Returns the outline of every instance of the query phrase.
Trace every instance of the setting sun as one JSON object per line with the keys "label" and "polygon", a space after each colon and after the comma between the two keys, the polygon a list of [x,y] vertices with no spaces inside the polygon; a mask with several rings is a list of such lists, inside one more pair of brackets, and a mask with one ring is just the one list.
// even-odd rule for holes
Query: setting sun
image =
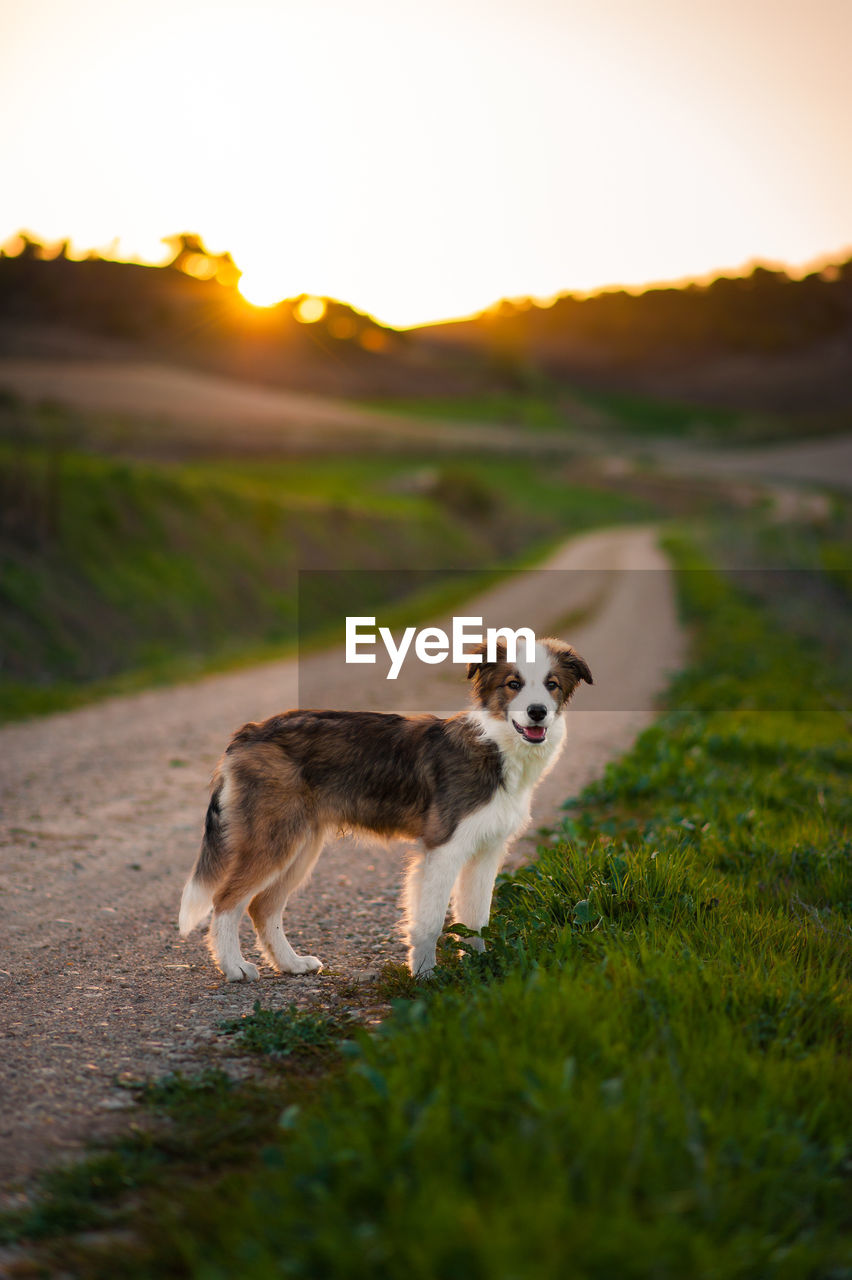
{"label": "setting sun", "polygon": [[274,283],[254,276],[247,279],[244,275],[239,282],[239,292],[249,303],[259,308],[265,308],[275,306],[284,296]]}
{"label": "setting sun", "polygon": [[762,259],[800,263],[846,246],[852,225],[852,180],[848,164],[852,92],[844,57],[852,34],[852,6],[840,0],[777,8],[731,0],[700,0],[684,9],[664,0],[613,0],[594,6],[440,1],[421,8],[378,0],[354,9],[340,0],[216,9],[192,0],[134,0],[116,9],[99,0],[81,0],[72,18],[58,0],[35,0],[8,20],[0,60],[0,111],[17,125],[6,135],[0,240],[24,226],[48,241],[71,237],[75,252],[96,247],[118,257],[158,260],[157,237],[190,228],[216,253],[230,252],[243,275],[240,290],[257,307],[301,295],[342,298],[388,322],[403,325],[472,312],[497,299],[680,278]]}

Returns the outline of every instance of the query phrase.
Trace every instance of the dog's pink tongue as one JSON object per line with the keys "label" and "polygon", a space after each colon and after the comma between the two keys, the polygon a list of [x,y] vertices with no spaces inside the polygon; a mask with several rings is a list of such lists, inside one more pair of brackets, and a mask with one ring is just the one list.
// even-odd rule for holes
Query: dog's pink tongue
{"label": "dog's pink tongue", "polygon": [[525,731],[529,740],[536,741],[540,741],[544,739],[546,731],[544,727],[528,726]]}

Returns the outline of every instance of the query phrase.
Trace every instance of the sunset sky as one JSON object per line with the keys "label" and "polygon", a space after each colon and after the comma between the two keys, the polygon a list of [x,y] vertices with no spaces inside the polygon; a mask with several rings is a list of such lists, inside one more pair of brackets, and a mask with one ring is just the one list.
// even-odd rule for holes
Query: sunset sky
{"label": "sunset sky", "polygon": [[268,302],[303,292],[340,297],[390,323],[407,324],[471,312],[498,298],[677,278],[741,266],[753,258],[800,264],[852,246],[852,0],[293,0],[73,0],[29,0],[15,11],[7,4],[0,26],[0,118],[3,122],[0,242],[22,227],[47,240],[71,236],[75,249],[108,248],[113,256],[163,260],[162,235],[196,230],[214,251],[231,250],[251,301]]}

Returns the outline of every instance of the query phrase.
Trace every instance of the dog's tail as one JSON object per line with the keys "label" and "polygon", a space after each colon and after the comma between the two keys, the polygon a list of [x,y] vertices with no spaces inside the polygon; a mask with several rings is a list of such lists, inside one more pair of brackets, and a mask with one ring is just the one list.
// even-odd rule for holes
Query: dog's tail
{"label": "dog's tail", "polygon": [[223,779],[217,774],[207,811],[201,847],[195,867],[183,890],[179,915],[179,930],[181,935],[185,936],[201,923],[212,907],[215,888],[226,860],[226,851],[223,826],[222,803]]}
{"label": "dog's tail", "polygon": [[213,890],[209,887],[199,883],[194,872],[185,885],[182,896],[179,915],[179,931],[182,936],[186,936],[201,923],[212,907],[213,897]]}

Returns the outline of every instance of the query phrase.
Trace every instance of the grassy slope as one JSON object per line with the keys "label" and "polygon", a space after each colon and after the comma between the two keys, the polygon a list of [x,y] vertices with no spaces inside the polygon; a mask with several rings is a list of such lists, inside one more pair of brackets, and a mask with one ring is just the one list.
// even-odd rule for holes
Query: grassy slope
{"label": "grassy slope", "polygon": [[419,417],[445,419],[460,422],[487,423],[505,423],[538,430],[563,429],[570,426],[570,416],[560,408],[560,390],[558,386],[543,382],[538,390],[522,391],[503,390],[463,396],[390,396],[360,401],[365,407]]}
{"label": "grassy slope", "polygon": [[[510,391],[462,397],[390,397],[360,402],[366,406],[416,416],[484,423],[505,423],[537,430],[574,431],[579,439],[590,432],[603,444],[617,450],[620,444],[658,439],[674,439],[727,447],[784,441],[846,433],[850,430],[850,414],[844,410],[789,413],[749,410],[668,400],[636,392],[572,387],[569,393],[555,384],[543,384],[538,390]],[[596,425],[578,419],[577,405],[594,410]]]}
{"label": "grassy slope", "polygon": [[[123,1274],[218,1277],[328,1276],[611,1277],[846,1277],[852,1260],[841,1233],[849,1199],[851,1108],[848,1088],[850,921],[852,910],[848,716],[835,708],[849,693],[824,666],[817,679],[814,646],[783,633],[765,610],[737,595],[710,571],[683,579],[684,605],[695,634],[693,666],[675,682],[663,719],[570,810],[557,843],[499,889],[489,954],[449,963],[431,988],[411,990],[379,1033],[350,1044],[347,1069],[331,1072],[314,1102],[297,1072],[276,1076],[262,1099],[215,1076],[161,1087],[151,1100],[174,1118],[171,1126],[59,1181],[28,1227],[35,1232],[100,1221],[97,1197],[114,1223],[114,1202],[128,1186],[157,1186],[128,1210],[139,1252],[121,1245]],[[283,1026],[275,1037],[263,1011],[244,1027],[255,1046],[285,1053],[322,1036],[316,1027]],[[101,1256],[85,1250],[78,1274],[106,1277],[116,1262],[112,1245]],[[65,1242],[56,1254],[67,1264],[76,1254]]]}
{"label": "grassy slope", "polygon": [[71,705],[96,694],[189,675],[231,661],[271,656],[296,640],[296,590],[298,569],[323,568],[340,574],[396,569],[397,575],[360,576],[365,607],[406,594],[406,571],[459,569],[476,572],[533,551],[555,537],[598,524],[648,516],[648,507],[639,501],[579,488],[531,463],[460,463],[429,469],[410,460],[372,458],[260,464],[154,466],[44,450],[6,451],[0,455],[0,486],[5,514],[0,539],[0,715],[21,715]]}
{"label": "grassy slope", "polygon": [[[576,402],[587,404],[599,411],[602,422],[629,436],[684,436],[727,440],[743,426],[744,415],[735,410],[664,401],[632,393],[572,389],[572,401],[567,404],[564,391],[556,383],[535,391],[511,391],[462,397],[399,397],[363,402],[367,406],[418,416],[485,423],[499,422],[537,429],[572,429]],[[776,431],[783,434],[780,424]]]}

